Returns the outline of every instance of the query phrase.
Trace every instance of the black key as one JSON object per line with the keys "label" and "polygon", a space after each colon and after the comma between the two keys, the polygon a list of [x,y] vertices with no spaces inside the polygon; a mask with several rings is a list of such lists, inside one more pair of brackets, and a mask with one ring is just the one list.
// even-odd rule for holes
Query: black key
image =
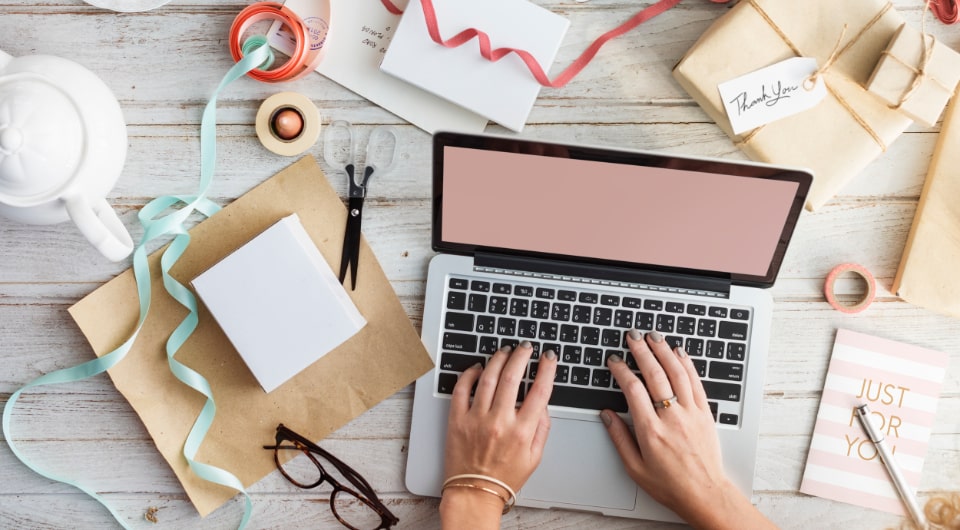
{"label": "black key", "polygon": [[596,366],[602,366],[605,359],[603,350],[598,348],[593,348],[587,347],[584,351],[583,363],[589,365]]}
{"label": "black key", "polygon": [[709,309],[709,316],[717,318],[726,318],[728,313],[727,308],[721,307],[711,306]]}
{"label": "black key", "polygon": [[620,328],[625,329],[633,327],[634,313],[633,311],[625,310],[615,310],[614,316],[613,325]]}
{"label": "black key", "polygon": [[716,334],[716,327],[717,323],[715,320],[707,319],[699,319],[697,327],[697,335],[703,337],[714,337]]}
{"label": "black key", "polygon": [[505,348],[509,348],[511,351],[517,348],[518,344],[519,344],[519,340],[514,338],[500,338],[500,347],[501,349]]}
{"label": "black key", "polygon": [[555,293],[554,289],[546,288],[536,288],[536,297],[546,299],[552,299],[555,297]]}
{"label": "black key", "polygon": [[701,316],[706,315],[706,306],[702,305],[692,304],[688,304],[686,310],[687,313],[692,315]]}
{"label": "black key", "polygon": [[594,369],[592,373],[591,382],[591,386],[595,387],[606,388],[610,388],[611,376],[611,371],[604,369]]}
{"label": "black key", "polygon": [[663,310],[663,302],[659,300],[651,300],[649,299],[644,301],[644,308],[648,310],[659,311]]}
{"label": "black key", "polygon": [[625,340],[624,338],[625,334],[621,330],[613,329],[604,329],[602,331],[600,345],[608,348],[613,347],[619,347],[623,345]]}
{"label": "black key", "polygon": [[512,291],[512,287],[510,284],[498,283],[493,283],[493,292],[499,294],[505,294],[509,295]]}
{"label": "black key", "polygon": [[620,297],[613,295],[602,295],[600,298],[601,305],[608,306],[620,306]]}
{"label": "black key", "polygon": [[554,381],[556,383],[567,383],[569,378],[569,374],[570,366],[561,364],[557,366]]}
{"label": "black key", "polygon": [[531,362],[529,366],[528,372],[528,376],[531,380],[535,379],[536,375],[537,375],[539,363],[537,362]]}
{"label": "black key", "polygon": [[531,307],[530,316],[534,318],[543,319],[548,319],[550,316],[550,303],[545,301],[533,300]]}
{"label": "black key", "polygon": [[738,320],[749,320],[750,317],[749,310],[743,309],[730,309],[730,318]]}
{"label": "black key", "polygon": [[704,356],[704,341],[701,339],[691,338],[687,338],[684,347],[686,351],[689,355],[696,356]]}
{"label": "black key", "polygon": [[445,329],[450,330],[474,332],[474,315],[467,313],[460,313],[448,311],[445,318]]}
{"label": "black key", "polygon": [[455,385],[458,379],[457,374],[449,373],[439,373],[438,378],[438,392],[445,394],[452,394]]}
{"label": "black key", "polygon": [[706,394],[709,399],[714,399],[728,401],[739,401],[741,397],[741,392],[742,388],[740,384],[720,382],[710,381],[702,381]]}
{"label": "black key", "polygon": [[669,345],[671,349],[675,349],[675,348],[683,346],[683,338],[678,336],[671,336],[669,335],[664,337],[665,342]]}
{"label": "black key", "polygon": [[696,318],[684,316],[678,316],[676,324],[676,332],[682,334],[688,335],[692,335],[695,333],[697,324]]}
{"label": "black key", "polygon": [[570,383],[584,386],[589,385],[590,379],[590,369],[582,366],[572,367],[570,378]]}
{"label": "black key", "polygon": [[527,385],[523,384],[520,384],[518,388],[518,392],[517,401],[518,403],[524,401],[526,393],[526,389]]}
{"label": "black key", "polygon": [[559,356],[561,352],[561,345],[557,343],[545,342],[542,346],[542,352],[544,352],[552,350],[555,354]]}
{"label": "black key", "polygon": [[532,297],[534,293],[534,290],[532,286],[523,286],[519,285],[515,287],[514,294],[517,296]]}
{"label": "black key", "polygon": [[733,414],[721,413],[719,417],[719,423],[727,425],[738,425],[738,415]]}
{"label": "black key", "polygon": [[628,367],[632,370],[637,370],[639,369],[635,359],[632,353],[628,352],[624,354],[624,359]]}
{"label": "black key", "polygon": [[565,324],[560,326],[559,339],[561,342],[572,343],[577,343],[579,335],[579,327],[575,325]]}
{"label": "black key", "polygon": [[718,403],[713,401],[709,401],[709,406],[715,422],[717,421],[718,405]]}
{"label": "black key", "polygon": [[479,353],[484,354],[492,354],[496,352],[499,347],[499,345],[497,337],[488,336],[480,337],[479,344]]}
{"label": "black key", "polygon": [[442,344],[442,348],[446,350],[450,350],[462,352],[468,352],[472,353],[477,351],[477,343],[478,339],[475,335],[471,335],[456,333],[444,333]]}
{"label": "black key", "polygon": [[579,346],[574,346],[568,345],[563,347],[563,352],[561,358],[561,362],[569,364],[580,364],[582,356],[582,348]]}
{"label": "black key", "polygon": [[461,292],[452,291],[448,293],[447,304],[447,309],[461,310],[465,309],[466,305],[466,300],[467,296],[465,292]]}
{"label": "black key", "polygon": [[724,354],[724,343],[720,341],[711,340],[707,341],[707,345],[706,356],[713,358],[723,358]]}
{"label": "black key", "polygon": [[649,331],[653,329],[654,325],[654,314],[646,312],[637,312],[636,315],[635,328],[641,331]]}
{"label": "black key", "polygon": [[741,381],[743,374],[743,364],[731,363],[718,361],[710,362],[709,377],[712,379],[735,381]]}
{"label": "black key", "polygon": [[562,301],[575,302],[577,298],[576,292],[568,290],[559,290],[557,296],[558,299]]}
{"label": "black key", "polygon": [[497,323],[497,333],[502,336],[512,336],[516,334],[516,320],[512,318],[500,317]]}
{"label": "black key", "polygon": [[517,335],[523,338],[537,338],[538,323],[532,320],[520,320]]}
{"label": "black key", "polygon": [[541,347],[541,343],[536,341],[529,341],[533,350],[531,355],[531,359],[537,359],[540,357]]}
{"label": "black key", "polygon": [[588,306],[578,305],[574,305],[573,308],[572,317],[572,321],[578,323],[587,324],[591,323],[592,311],[591,307]]}
{"label": "black key", "polygon": [[475,291],[484,292],[490,292],[490,282],[475,280],[471,282],[471,290]]}
{"label": "black key", "polygon": [[693,362],[699,376],[702,378],[706,377],[707,369],[707,361],[703,359],[692,359]]}
{"label": "black key", "polygon": [[585,388],[570,386],[554,386],[549,403],[550,405],[589,409],[593,410],[610,409],[617,412],[627,412],[627,403],[624,394],[618,391]]}
{"label": "black key", "polygon": [[743,361],[745,357],[745,344],[741,343],[729,343],[727,346],[726,358],[730,360]]}
{"label": "black key", "polygon": [[747,331],[748,327],[746,323],[740,323],[721,321],[719,324],[719,330],[718,335],[720,338],[737,340],[747,340]]}
{"label": "black key", "polygon": [[674,327],[675,317],[671,315],[663,314],[658,314],[656,320],[656,325],[655,327],[656,331],[663,333],[670,333],[674,332]]}
{"label": "black key", "polygon": [[594,304],[598,303],[598,295],[594,293],[581,292],[579,296],[579,301],[582,303]]}
{"label": "black key", "polygon": [[684,313],[684,304],[677,302],[667,302],[665,311],[672,313]]}
{"label": "black key", "polygon": [[513,316],[524,317],[528,316],[529,308],[529,300],[524,299],[520,299],[514,298],[510,303],[510,315]]}
{"label": "black key", "polygon": [[539,339],[544,340],[553,341],[558,339],[558,324],[549,322],[541,322],[540,325],[538,337]]}
{"label": "black key", "polygon": [[580,339],[583,344],[595,345],[599,344],[600,338],[600,332],[599,328],[592,327],[588,327],[584,326],[581,330],[581,339]]}
{"label": "black key", "polygon": [[479,333],[496,333],[495,328],[496,324],[495,321],[495,317],[487,315],[478,315],[476,321],[476,326],[475,331]]}
{"label": "black key", "polygon": [[594,325],[603,326],[610,326],[612,322],[613,310],[605,307],[598,307],[595,308],[593,317],[592,321]]}
{"label": "black key", "polygon": [[628,297],[624,297],[622,301],[623,307],[634,309],[640,309],[642,306],[642,300],[638,298]]}
{"label": "black key", "polygon": [[486,312],[487,306],[487,296],[480,294],[470,294],[468,301],[468,305],[467,310],[474,312]]}
{"label": "black key", "polygon": [[489,296],[489,312],[496,314],[506,314],[508,310],[508,298],[499,296]]}
{"label": "black key", "polygon": [[480,356],[468,355],[444,352],[442,355],[438,368],[442,370],[456,372],[462,372],[479,363],[485,366],[486,357]]}
{"label": "black key", "polygon": [[562,303],[553,303],[551,310],[551,320],[560,321],[566,322],[570,320],[570,312],[571,308],[570,304]]}
{"label": "black key", "polygon": [[461,278],[450,278],[448,284],[451,289],[465,290],[468,286],[468,280]]}

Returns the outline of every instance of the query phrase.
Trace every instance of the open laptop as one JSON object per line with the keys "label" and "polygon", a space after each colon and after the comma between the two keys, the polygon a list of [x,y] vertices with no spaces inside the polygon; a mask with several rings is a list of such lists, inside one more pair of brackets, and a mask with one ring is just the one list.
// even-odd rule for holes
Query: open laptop
{"label": "open laptop", "polygon": [[[433,144],[433,248],[438,252],[429,265],[421,338],[437,366],[416,383],[405,485],[414,495],[439,496],[443,478],[444,443],[451,392],[460,372],[478,362],[485,362],[499,346],[529,339],[538,353],[552,348],[560,359],[550,407],[552,425],[541,464],[519,493],[517,505],[592,511],[614,516],[677,521],[677,516],[650,498],[628,477],[597,413],[603,407],[626,413],[626,402],[605,366],[606,356],[617,352],[636,368],[624,345],[628,329],[657,330],[673,345],[683,345],[697,366],[712,406],[728,476],[749,497],[752,492],[765,368],[771,323],[772,299],[766,289],[774,284],[813,177],[807,172],[752,163],[712,160],[498,137],[438,133]],[[527,373],[535,373],[537,360],[533,358]]]}

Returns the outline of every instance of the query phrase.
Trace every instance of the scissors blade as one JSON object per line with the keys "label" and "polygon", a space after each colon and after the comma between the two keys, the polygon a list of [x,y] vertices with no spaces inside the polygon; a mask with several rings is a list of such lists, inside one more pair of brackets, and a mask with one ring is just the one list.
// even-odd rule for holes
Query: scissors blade
{"label": "scissors blade", "polygon": [[359,257],[359,250],[361,235],[361,229],[363,197],[350,197],[348,205],[348,215],[341,260],[340,274],[339,279],[342,284],[345,280],[348,263],[350,268],[351,280],[351,290],[356,290],[357,273]]}

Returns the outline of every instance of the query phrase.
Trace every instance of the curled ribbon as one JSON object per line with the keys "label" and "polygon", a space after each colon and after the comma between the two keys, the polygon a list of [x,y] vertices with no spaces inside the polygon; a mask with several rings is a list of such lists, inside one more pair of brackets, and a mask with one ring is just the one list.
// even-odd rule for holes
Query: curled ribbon
{"label": "curled ribbon", "polygon": [[[201,123],[201,157],[199,190],[195,196],[161,196],[147,203],[137,215],[145,231],[133,255],[133,267],[139,301],[140,315],[135,329],[125,342],[109,353],[76,366],[48,373],[35,379],[13,393],[3,407],[2,430],[7,444],[16,457],[33,471],[51,480],[71,485],[102,504],[123,528],[129,528],[124,519],[96,492],[73,480],[45,471],[32,463],[18,448],[12,437],[12,415],[15,404],[23,391],[34,387],[80,381],[108,370],[124,359],[141,331],[151,304],[151,277],[146,249],[149,242],[167,235],[175,236],[160,258],[163,284],[167,292],[190,312],[171,334],[166,344],[167,359],[172,372],[179,380],[201,393],[207,398],[186,439],[182,452],[190,468],[202,479],[237,490],[245,496],[245,506],[239,529],[246,527],[252,513],[252,503],[240,480],[228,471],[194,460],[202,441],[213,422],[216,409],[210,385],[203,376],[176,360],[174,355],[198,325],[198,305],[192,293],[168,273],[189,245],[190,237],[184,225],[190,215],[196,212],[208,217],[219,211],[219,206],[205,197],[211,184],[216,161],[216,104],[218,94],[232,82],[270,60],[270,49],[263,45],[251,47],[246,55],[227,72],[203,111]],[[181,208],[161,217],[162,212],[181,203]]]}
{"label": "curled ribbon", "polygon": [[[311,33],[310,27],[294,12],[281,4],[273,2],[258,2],[250,5],[241,11],[234,20],[230,28],[229,39],[230,52],[235,61],[240,61],[245,55],[250,47],[262,48],[266,41],[265,37],[257,35],[241,43],[244,33],[253,25],[264,20],[279,21],[288,29],[294,40],[294,50],[287,61],[273,69],[257,68],[248,72],[249,76],[259,81],[272,83],[299,79],[314,71],[323,58],[325,51],[326,32],[329,25],[329,2],[321,0],[319,23],[315,23],[315,33]],[[268,64],[273,62],[272,53]]]}
{"label": "curled ribbon", "polygon": [[937,17],[945,24],[955,24],[958,20],[958,5],[957,0],[929,0],[927,4]]}

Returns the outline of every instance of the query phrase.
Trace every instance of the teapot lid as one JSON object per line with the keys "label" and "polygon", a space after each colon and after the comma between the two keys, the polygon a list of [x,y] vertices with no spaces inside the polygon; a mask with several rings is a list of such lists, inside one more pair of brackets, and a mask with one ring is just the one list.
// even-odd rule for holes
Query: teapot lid
{"label": "teapot lid", "polygon": [[73,100],[64,92],[41,77],[28,74],[13,74],[0,78],[0,198],[29,200],[38,199],[57,192],[73,178],[82,162],[85,148],[85,131],[82,118]]}

